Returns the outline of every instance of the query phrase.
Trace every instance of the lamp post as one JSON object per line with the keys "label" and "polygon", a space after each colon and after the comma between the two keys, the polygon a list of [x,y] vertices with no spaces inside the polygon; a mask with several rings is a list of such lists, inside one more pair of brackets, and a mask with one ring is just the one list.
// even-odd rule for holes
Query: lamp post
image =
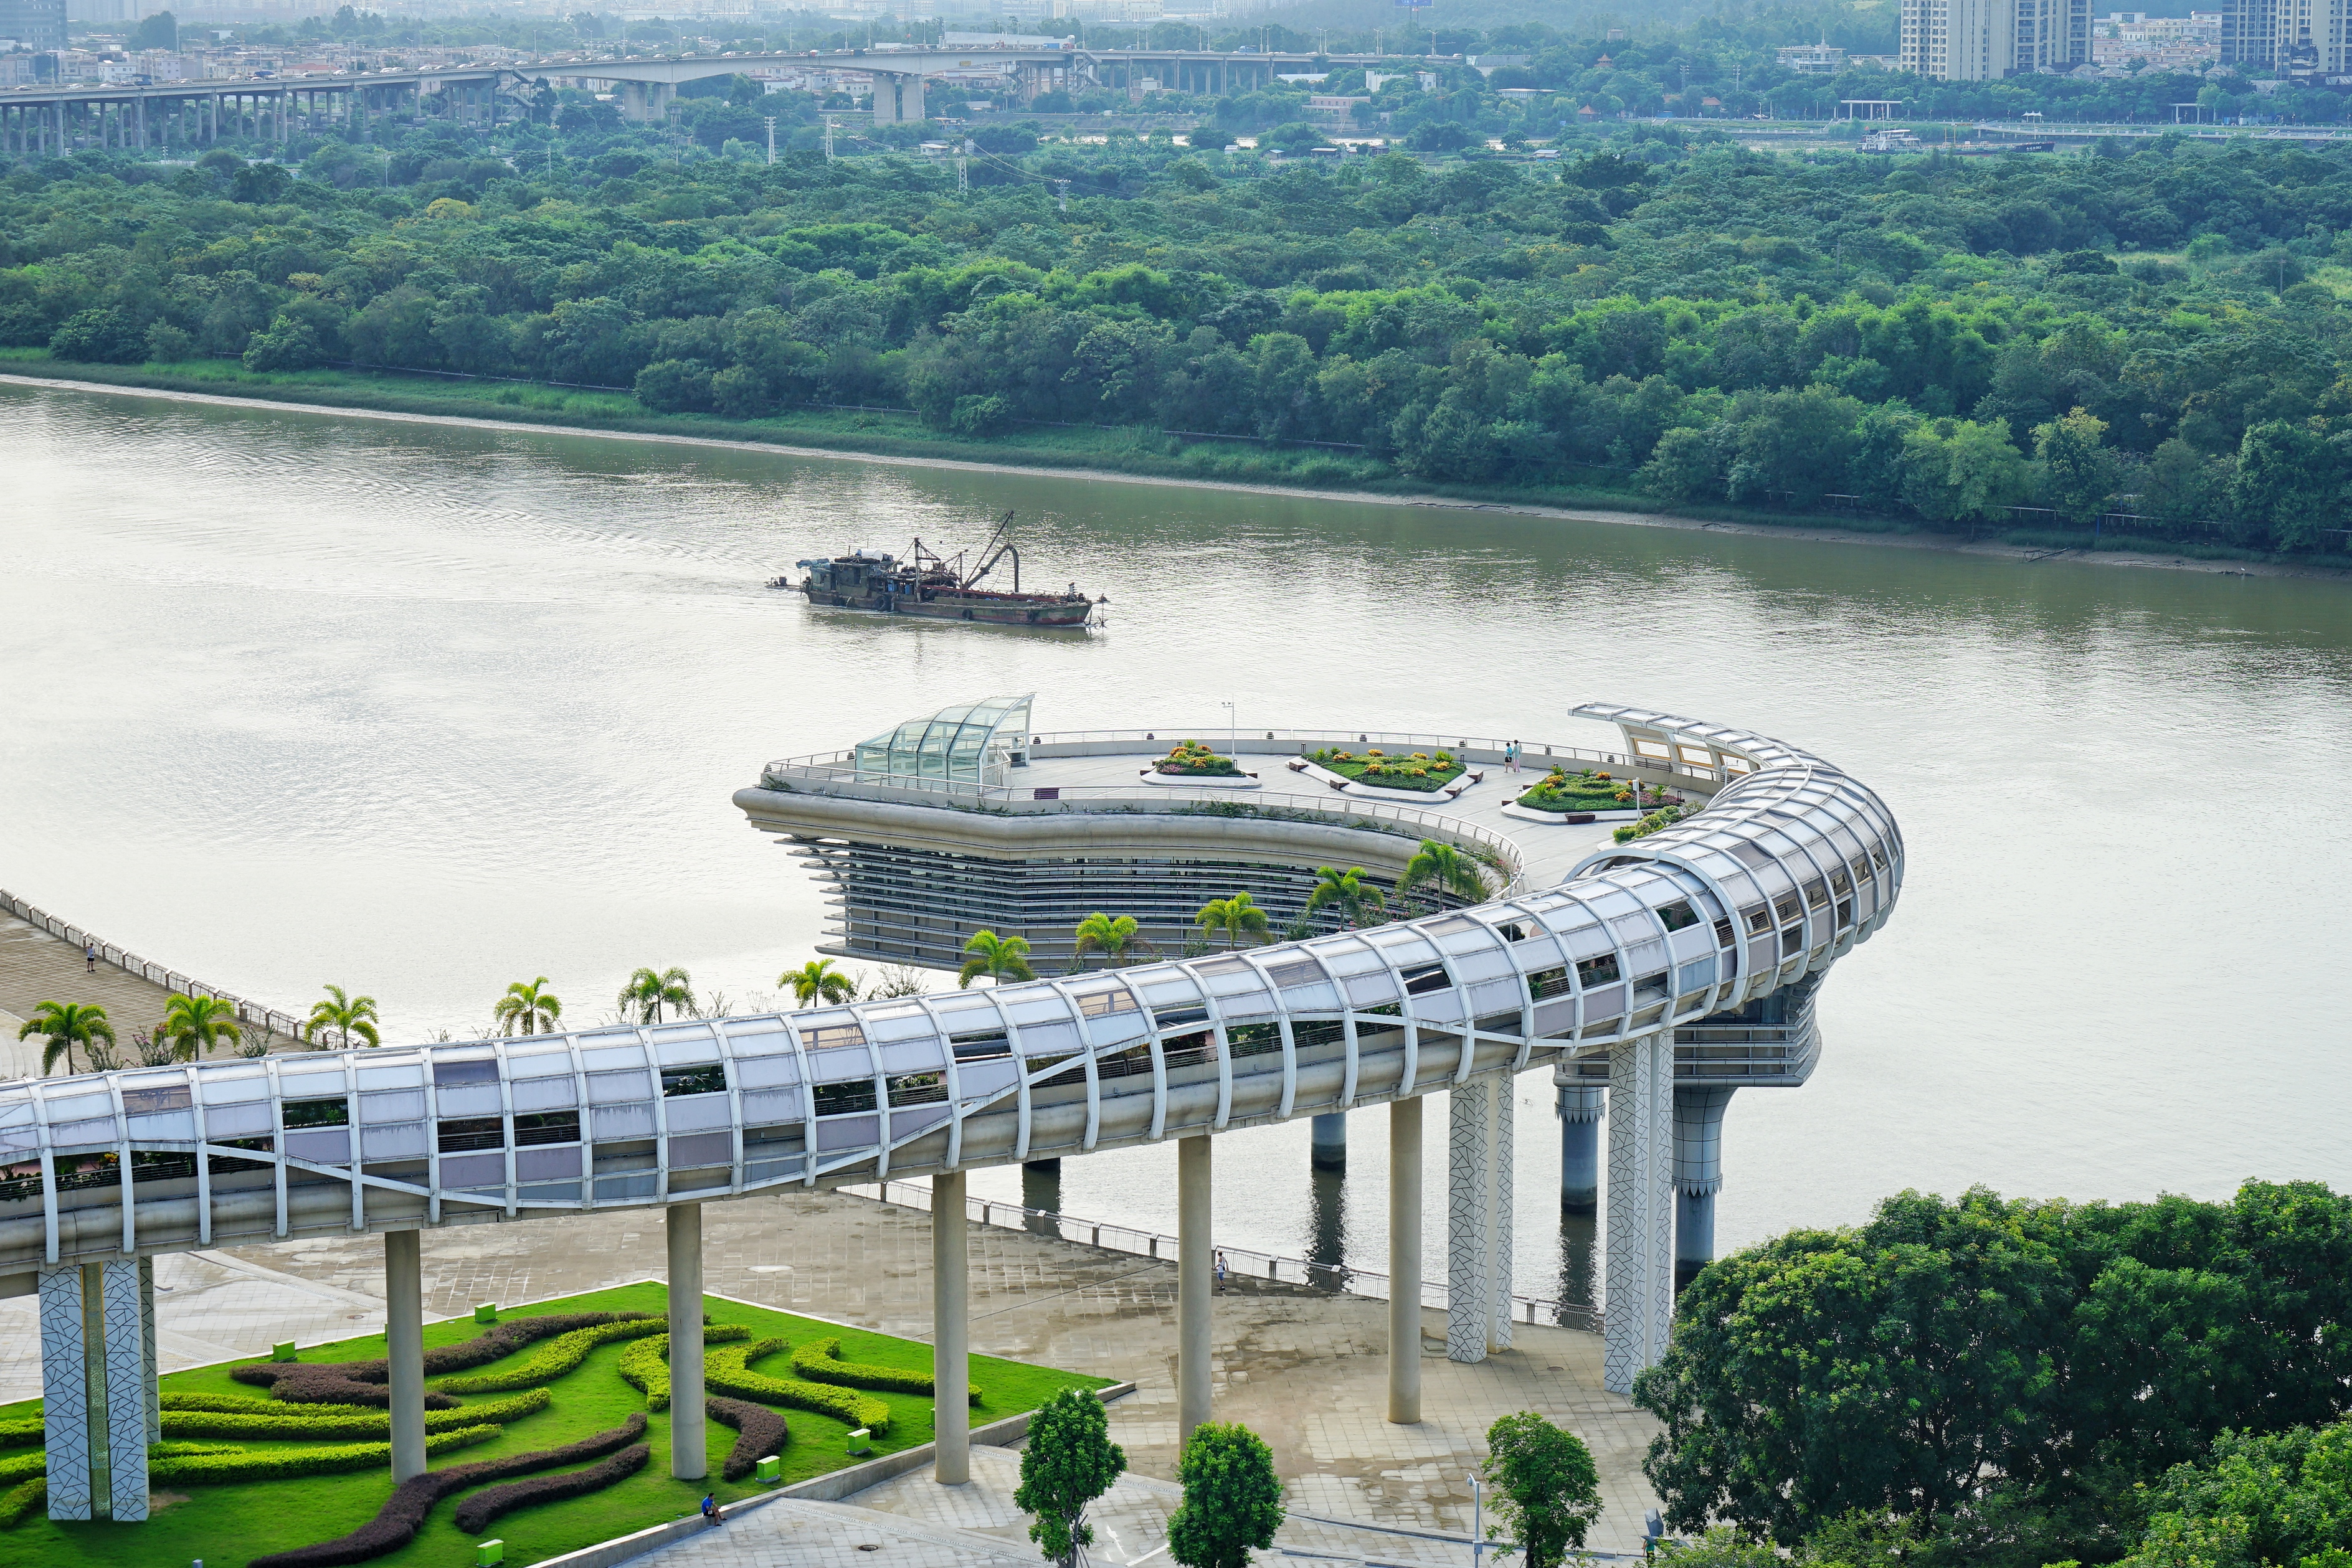
{"label": "lamp post", "polygon": [[1228,715],[1229,731],[1228,757],[1234,756],[1237,737],[1237,731],[1235,715],[1235,704],[1232,701],[1223,701],[1219,705],[1226,710]]}

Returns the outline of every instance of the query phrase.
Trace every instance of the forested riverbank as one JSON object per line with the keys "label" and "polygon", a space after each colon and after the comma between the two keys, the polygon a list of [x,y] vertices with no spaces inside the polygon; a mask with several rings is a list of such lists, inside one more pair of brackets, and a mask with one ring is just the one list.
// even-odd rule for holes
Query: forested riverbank
{"label": "forested riverbank", "polygon": [[942,158],[788,153],[775,165],[578,115],[551,103],[499,155],[457,126],[403,130],[393,145],[317,136],[276,163],[215,148],[189,168],[98,152],[11,166],[0,181],[0,344],[152,383],[403,407],[488,402],[515,417],[607,426],[653,419],[762,439],[1307,486],[1660,507],[2083,544],[2331,562],[2346,555],[2341,501],[2352,476],[2352,382],[2342,371],[2352,256],[2352,152],[2258,143],[2105,142],[2084,156],[1906,157],[1750,152],[1718,129],[1568,130],[1557,162],[1387,155],[1304,162],[1145,138],[1043,141],[1016,124],[992,125],[966,191]]}

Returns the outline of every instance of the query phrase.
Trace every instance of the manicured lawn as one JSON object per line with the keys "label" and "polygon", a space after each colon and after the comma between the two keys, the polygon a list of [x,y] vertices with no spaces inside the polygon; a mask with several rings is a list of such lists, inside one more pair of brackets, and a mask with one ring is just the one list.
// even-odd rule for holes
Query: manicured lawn
{"label": "manicured lawn", "polygon": [[[1466,767],[1457,760],[1440,764],[1434,753],[1424,756],[1390,751],[1376,758],[1360,752],[1332,751],[1314,753],[1311,760],[1334,774],[1377,788],[1433,793],[1465,774]],[[1423,768],[1420,776],[1402,771],[1402,768]]]}
{"label": "manicured lawn", "polygon": [[[203,1560],[207,1568],[240,1568],[255,1556],[341,1536],[371,1520],[392,1492],[389,1472],[365,1472],[158,1492],[158,1511],[144,1524],[51,1523],[37,1511],[0,1537],[0,1568],[42,1568],[83,1563],[155,1568]],[[709,1480],[689,1483],[670,1479],[669,1413],[648,1414],[649,1463],[638,1474],[599,1493],[507,1513],[487,1531],[506,1542],[506,1561],[520,1567],[688,1514],[708,1490],[728,1502],[767,1490],[754,1479],[730,1485],[717,1479],[737,1435],[729,1427],[705,1421]],[[552,1404],[509,1425],[498,1439],[436,1458],[434,1469],[555,1447],[622,1424],[646,1402],[616,1370],[629,1341],[598,1346],[578,1368],[549,1384]],[[704,1307],[712,1322],[748,1324],[755,1338],[782,1334],[798,1343],[838,1336],[844,1359],[929,1371],[929,1345],[707,1296]],[[1107,1380],[974,1355],[971,1374],[984,1400],[970,1413],[974,1427],[1036,1407],[1060,1388],[1106,1386]],[[845,1455],[846,1424],[808,1411],[786,1409],[791,1439],[781,1454],[785,1485],[856,1462]],[[458,1568],[474,1561],[474,1542],[453,1524],[454,1498],[436,1507],[431,1521],[406,1547],[373,1561],[396,1568]],[[580,1312],[667,1312],[667,1287],[648,1282],[509,1309],[505,1318]],[[871,1393],[892,1408],[891,1427],[873,1442],[877,1456],[930,1441],[932,1399],[924,1395]],[[265,1391],[228,1376],[233,1363],[166,1375],[163,1390],[257,1396]],[[317,1363],[368,1360],[386,1354],[379,1335],[303,1350],[300,1360]],[[486,1326],[463,1319],[425,1326],[427,1347],[471,1339]],[[790,1363],[782,1355],[756,1362],[754,1370],[790,1378]],[[541,1341],[476,1372],[511,1365],[546,1348]],[[0,1408],[0,1419],[38,1413],[34,1400]],[[313,1445],[239,1440],[255,1450]],[[467,1405],[505,1397],[494,1393],[462,1396]]]}

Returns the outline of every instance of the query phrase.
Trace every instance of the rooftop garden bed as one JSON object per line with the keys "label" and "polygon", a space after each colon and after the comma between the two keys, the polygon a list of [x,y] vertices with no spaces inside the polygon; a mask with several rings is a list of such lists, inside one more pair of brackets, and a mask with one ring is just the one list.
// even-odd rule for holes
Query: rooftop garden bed
{"label": "rooftop garden bed", "polygon": [[1669,805],[1649,814],[1634,823],[1618,827],[1612,833],[1613,842],[1624,843],[1650,835],[1680,821],[1685,812],[1681,806]]}
{"label": "rooftop garden bed", "polygon": [[[0,1536],[0,1566],[68,1563],[141,1568],[202,1558],[209,1568],[233,1568],[357,1533],[387,1550],[352,1561],[409,1568],[472,1563],[478,1538],[502,1538],[509,1564],[529,1564],[690,1514],[707,1491],[727,1503],[861,1461],[846,1453],[851,1414],[870,1428],[876,1455],[923,1445],[932,1439],[929,1345],[707,1296],[707,1479],[672,1480],[662,1335],[667,1289],[645,1282],[504,1311],[496,1331],[467,1319],[425,1325],[429,1387],[451,1408],[427,1410],[430,1487],[413,1482],[395,1507],[381,1406],[294,1404],[274,1398],[257,1361],[233,1362],[163,1376],[164,1443],[152,1449],[154,1512],[145,1523],[52,1523],[37,1500]],[[971,1357],[973,1425],[1033,1409],[1063,1387],[1105,1387],[1106,1380],[976,1355]],[[386,1346],[381,1334],[302,1350],[300,1366],[381,1361]],[[623,1318],[526,1339],[516,1329],[530,1319],[583,1314],[647,1314],[642,1326]],[[451,1349],[502,1329],[492,1359],[450,1358]],[[0,1432],[38,1413],[35,1400],[0,1408]],[[759,1483],[751,1464],[771,1453],[782,1460],[781,1483]],[[39,1459],[37,1437],[0,1452],[8,1460]]]}
{"label": "rooftop garden bed", "polygon": [[[1588,769],[1571,773],[1556,766],[1549,774],[1517,798],[1516,804],[1528,809],[1549,812],[1608,811],[1635,809],[1637,802],[1633,780],[1616,779],[1607,771]],[[1682,803],[1681,797],[1646,787],[1640,791],[1639,807]]]}
{"label": "rooftop garden bed", "polygon": [[1399,753],[1367,747],[1359,751],[1328,748],[1310,754],[1310,759],[1324,769],[1351,780],[1383,789],[1436,793],[1467,771],[1464,764],[1446,751]]}
{"label": "rooftop garden bed", "polygon": [[1237,777],[1243,772],[1231,758],[1218,755],[1205,743],[1184,739],[1177,743],[1167,755],[1154,763],[1154,771],[1166,775],[1215,777]]}

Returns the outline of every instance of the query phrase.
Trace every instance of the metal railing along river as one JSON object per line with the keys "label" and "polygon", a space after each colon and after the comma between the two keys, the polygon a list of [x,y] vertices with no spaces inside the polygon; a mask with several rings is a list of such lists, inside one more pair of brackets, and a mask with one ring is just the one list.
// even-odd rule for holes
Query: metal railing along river
{"label": "metal railing along river", "polygon": [[219,999],[232,1005],[238,1022],[260,1026],[266,1030],[300,1038],[304,1020],[204,983],[141,956],[50,914],[5,890],[0,890],[0,909],[79,948],[94,948],[98,959],[174,992]]}
{"label": "metal railing along river", "polygon": [[[1132,1227],[967,1196],[967,1218],[981,1224],[1137,1256],[1172,1261],[1177,1258],[1178,1239]],[[1332,1293],[1387,1301],[1391,1290],[1389,1273],[1349,1265],[1315,1262],[1221,1243],[1230,1279],[1270,1281]],[[1602,1313],[1593,1305],[1513,1295],[1512,1321],[1601,1332]],[[933,1194],[928,1183],[888,1181],[840,1186],[840,1193],[929,1213]],[[1445,1310],[1449,1297],[1445,1283],[1423,1281],[1420,1298],[1424,1308]]]}

